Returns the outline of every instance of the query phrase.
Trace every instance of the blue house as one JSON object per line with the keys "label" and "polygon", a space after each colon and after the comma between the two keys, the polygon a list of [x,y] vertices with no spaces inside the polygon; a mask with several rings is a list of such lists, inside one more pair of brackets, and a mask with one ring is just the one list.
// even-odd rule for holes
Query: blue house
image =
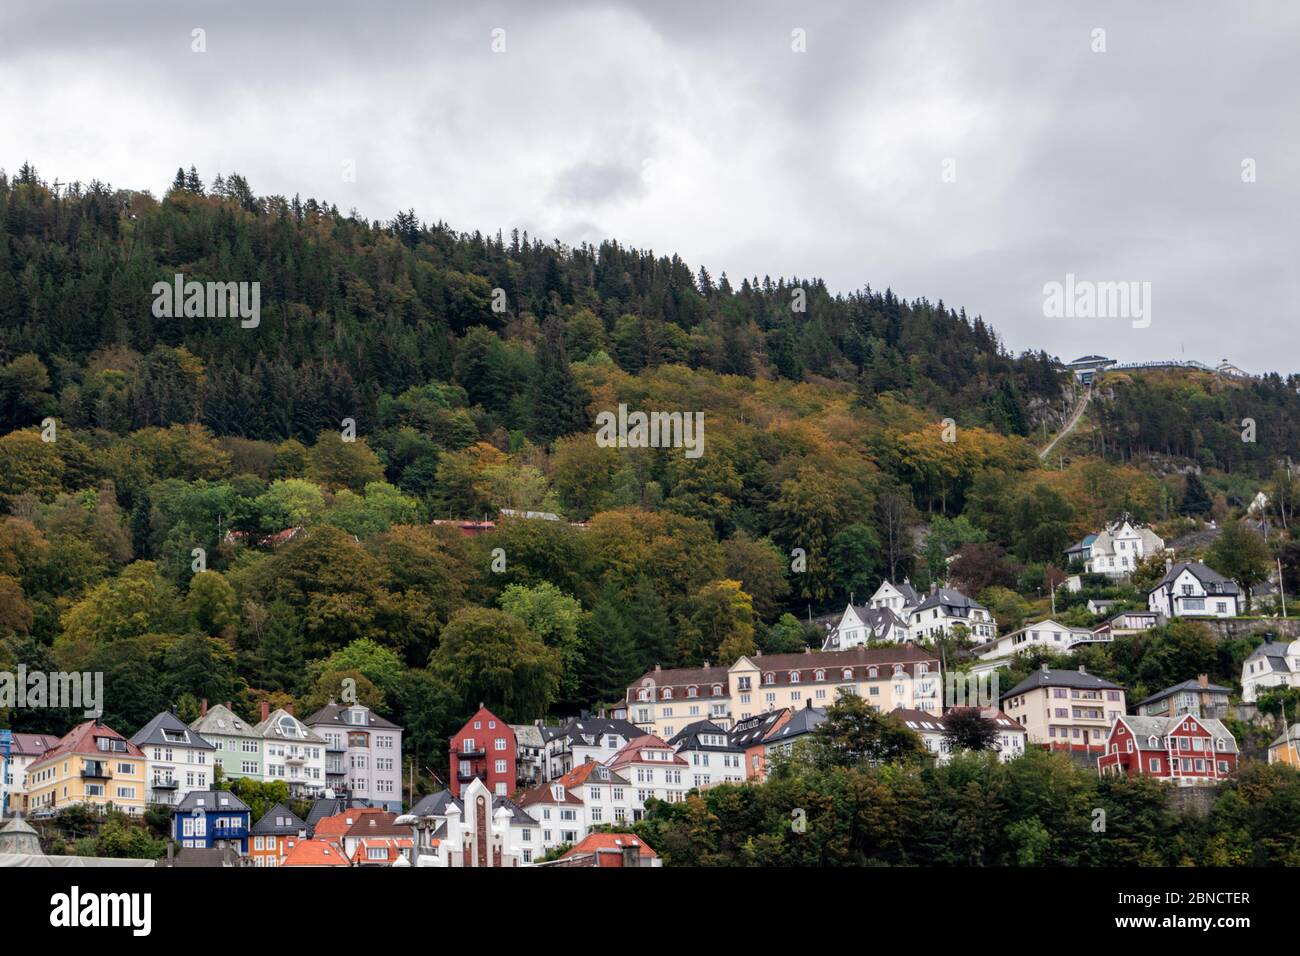
{"label": "blue house", "polygon": [[250,808],[234,794],[227,791],[198,790],[189,792],[177,807],[173,816],[172,836],[179,846],[187,848],[221,848],[232,846],[242,855],[247,855],[251,813]]}

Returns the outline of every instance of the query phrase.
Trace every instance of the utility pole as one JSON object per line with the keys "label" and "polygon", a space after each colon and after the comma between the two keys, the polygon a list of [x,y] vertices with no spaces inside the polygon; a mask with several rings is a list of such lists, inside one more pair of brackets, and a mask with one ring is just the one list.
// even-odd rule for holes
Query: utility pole
{"label": "utility pole", "polygon": [[1282,616],[1285,620],[1287,617],[1284,588],[1283,573],[1279,556],[1277,562],[1279,577],[1278,585],[1281,604]]}

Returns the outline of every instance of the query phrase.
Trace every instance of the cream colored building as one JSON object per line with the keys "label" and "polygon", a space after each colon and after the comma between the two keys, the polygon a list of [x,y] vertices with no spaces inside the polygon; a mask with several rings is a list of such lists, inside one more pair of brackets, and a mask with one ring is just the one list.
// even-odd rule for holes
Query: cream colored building
{"label": "cream colored building", "polygon": [[1053,670],[1044,666],[1002,696],[1002,711],[1027,730],[1029,743],[1056,748],[1104,750],[1111,725],[1127,713],[1124,688],[1089,673],[1082,667],[1077,670]]}
{"label": "cream colored building", "polygon": [[651,671],[639,678],[627,691],[628,718],[637,726],[666,740],[693,722],[706,718],[729,730],[733,722],[782,708],[826,707],[844,693],[856,694],[884,713],[902,707],[939,715],[942,711],[942,682],[939,658],[912,644],[883,648],[856,647],[843,651],[744,656],[729,668],[713,667]]}

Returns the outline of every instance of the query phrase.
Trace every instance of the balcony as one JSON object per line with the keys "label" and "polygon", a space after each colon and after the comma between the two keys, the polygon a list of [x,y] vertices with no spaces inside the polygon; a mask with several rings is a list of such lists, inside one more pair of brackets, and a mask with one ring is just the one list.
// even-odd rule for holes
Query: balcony
{"label": "balcony", "polygon": [[304,754],[290,753],[285,756],[284,760],[286,764],[304,764],[307,758]]}
{"label": "balcony", "polygon": [[346,746],[340,743],[327,742],[325,749],[326,753],[334,753],[341,754],[346,753]]}
{"label": "balcony", "polygon": [[241,839],[248,836],[248,827],[241,826],[227,827],[216,827],[212,828],[211,835],[213,839]]}
{"label": "balcony", "polygon": [[487,753],[486,748],[482,747],[477,747],[473,749],[452,750],[451,753],[458,756],[466,759],[486,757]]}
{"label": "balcony", "polygon": [[157,790],[168,790],[173,791],[177,789],[179,782],[175,779],[154,779],[151,784],[152,789]]}
{"label": "balcony", "polygon": [[111,779],[112,775],[107,764],[99,763],[88,763],[83,765],[80,775],[82,779],[104,780]]}
{"label": "balcony", "polygon": [[487,769],[480,769],[478,770],[462,770],[458,771],[457,776],[458,780],[462,782],[467,782],[471,781],[477,777],[486,780],[487,776]]}

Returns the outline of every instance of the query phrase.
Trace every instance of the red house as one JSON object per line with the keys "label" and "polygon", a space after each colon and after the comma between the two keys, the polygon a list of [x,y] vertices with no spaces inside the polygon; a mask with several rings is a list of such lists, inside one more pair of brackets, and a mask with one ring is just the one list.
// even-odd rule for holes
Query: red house
{"label": "red house", "polygon": [[449,788],[453,796],[459,799],[465,787],[476,777],[480,777],[495,796],[509,797],[516,784],[517,739],[512,728],[483,705],[450,741],[450,767]]}
{"label": "red house", "polygon": [[1098,758],[1099,774],[1145,775],[1187,786],[1213,783],[1226,777],[1237,768],[1238,748],[1234,737],[1220,721],[1186,714],[1175,717],[1119,717],[1113,725],[1106,743],[1106,752]]}

